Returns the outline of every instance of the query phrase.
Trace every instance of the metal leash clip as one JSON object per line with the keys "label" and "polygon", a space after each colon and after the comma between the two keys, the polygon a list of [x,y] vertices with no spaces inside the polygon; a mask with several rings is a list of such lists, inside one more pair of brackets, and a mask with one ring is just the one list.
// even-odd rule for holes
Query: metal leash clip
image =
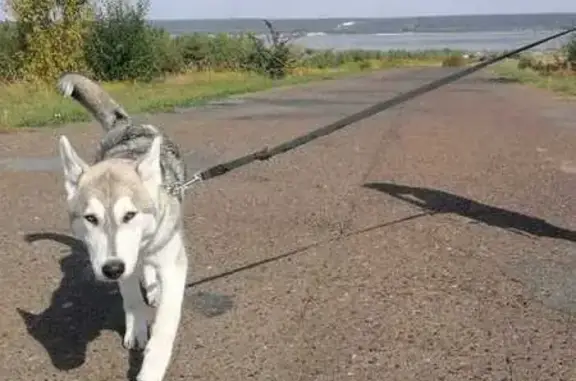
{"label": "metal leash clip", "polygon": [[164,187],[167,193],[174,196],[182,198],[185,192],[189,187],[195,183],[203,180],[202,176],[202,172],[198,172],[190,179],[182,183],[176,182],[169,184],[165,185]]}

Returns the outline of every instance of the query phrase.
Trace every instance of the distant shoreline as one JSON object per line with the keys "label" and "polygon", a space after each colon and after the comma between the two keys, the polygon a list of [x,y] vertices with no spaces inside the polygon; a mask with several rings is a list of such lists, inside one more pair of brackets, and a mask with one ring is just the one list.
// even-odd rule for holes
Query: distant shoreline
{"label": "distant shoreline", "polygon": [[[303,19],[293,18],[283,18],[270,19],[274,27],[278,31],[300,37],[306,35],[379,35],[401,33],[431,33],[504,32],[546,31],[563,29],[576,24],[576,12],[569,13],[544,13],[477,15],[449,15],[427,16],[372,18],[341,17],[335,18],[307,18]],[[172,34],[209,33],[216,33],[236,34],[251,32],[258,34],[267,33],[267,29],[262,19],[254,18],[229,18],[227,19],[152,19],[148,20],[154,25],[163,28]]]}
{"label": "distant shoreline", "polygon": [[[358,17],[354,16],[342,17],[320,17],[284,18],[264,18],[271,21],[287,21],[304,20],[308,21],[323,20],[337,21],[342,20],[405,20],[418,18],[425,19],[444,18],[448,17],[453,18],[497,17],[524,16],[566,16],[571,15],[576,18],[576,11],[571,12],[549,12],[527,13],[499,13],[491,14],[487,13],[473,14],[444,14],[434,15],[385,17]],[[234,21],[238,20],[243,21],[256,21],[260,22],[264,17],[232,17],[230,18],[149,18],[150,21],[168,22],[187,21]]]}

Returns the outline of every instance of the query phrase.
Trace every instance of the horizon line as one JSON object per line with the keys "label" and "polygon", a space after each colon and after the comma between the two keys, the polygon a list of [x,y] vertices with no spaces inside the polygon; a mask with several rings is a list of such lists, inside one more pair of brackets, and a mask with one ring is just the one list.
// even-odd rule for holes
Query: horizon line
{"label": "horizon line", "polygon": [[547,15],[576,15],[576,10],[574,11],[537,12],[507,13],[479,13],[471,14],[467,13],[441,14],[411,15],[379,17],[359,16],[351,16],[309,17],[262,17],[258,16],[226,17],[180,18],[148,17],[146,18],[151,20],[174,21],[183,21],[224,20],[280,20],[319,20],[342,19],[395,19],[418,18],[458,17],[494,16],[524,16]]}

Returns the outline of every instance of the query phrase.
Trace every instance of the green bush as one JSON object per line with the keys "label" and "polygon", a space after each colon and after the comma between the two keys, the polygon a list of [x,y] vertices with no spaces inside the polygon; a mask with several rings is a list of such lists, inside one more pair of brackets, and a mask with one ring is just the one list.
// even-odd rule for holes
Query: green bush
{"label": "green bush", "polygon": [[254,45],[254,50],[249,53],[248,60],[248,67],[271,78],[276,79],[285,77],[288,71],[294,62],[289,44],[290,39],[283,36],[273,28],[272,24],[268,20],[263,20],[269,32],[268,45],[251,34],[250,37]]}
{"label": "green bush", "polygon": [[293,62],[292,54],[286,42],[273,41],[268,47],[262,40],[250,35],[253,45],[249,51],[244,64],[244,69],[250,70],[269,77],[273,79],[277,79],[285,77]]}
{"label": "green bush", "polygon": [[447,57],[442,61],[442,66],[445,67],[461,67],[466,65],[467,64],[467,60],[461,55],[451,55]]}
{"label": "green bush", "polygon": [[153,29],[152,32],[154,42],[153,42],[156,48],[156,57],[159,70],[159,74],[180,74],[186,72],[188,69],[185,62],[183,52],[178,44],[177,40],[173,39],[167,31],[160,29]]}
{"label": "green bush", "polygon": [[286,75],[294,61],[294,55],[287,42],[280,40],[273,41],[267,45],[266,43],[250,33],[233,36],[222,33],[214,36],[195,34],[175,37],[175,44],[185,67],[201,70],[209,69],[214,71],[233,70],[250,71],[276,78],[280,78]]}
{"label": "green bush", "polygon": [[[360,61],[358,66],[360,70],[367,70],[372,68],[370,61],[364,60],[362,61]],[[358,62],[358,61],[354,61],[357,62]]]}
{"label": "green bush", "polygon": [[92,26],[85,45],[85,56],[89,66],[94,75],[102,80],[141,80],[148,81],[162,74],[162,70],[166,63],[166,57],[170,50],[165,32],[150,25],[145,18],[148,10],[148,2],[144,0],[138,0],[135,4],[131,4],[129,0],[104,0],[102,8],[97,10],[96,19]]}
{"label": "green bush", "polygon": [[570,43],[563,48],[563,52],[545,53],[526,53],[520,56],[518,60],[517,66],[519,70],[530,69],[543,76],[548,76],[561,73],[569,73],[569,70],[574,70],[574,64],[570,57]]}
{"label": "green bush", "polygon": [[184,67],[191,69],[204,70],[210,68],[210,40],[207,35],[200,34],[194,33],[196,34],[177,36],[174,40],[175,46],[182,60]]}
{"label": "green bush", "polygon": [[5,81],[12,81],[19,78],[19,63],[17,59],[18,51],[19,51],[18,36],[16,25],[9,22],[2,22],[0,25],[0,80]]}
{"label": "green bush", "polygon": [[532,68],[533,64],[533,60],[531,56],[527,55],[521,55],[518,60],[518,69],[522,70]]}
{"label": "green bush", "polygon": [[229,70],[245,70],[249,69],[247,63],[248,57],[254,48],[250,40],[244,35],[236,36],[229,36],[223,32],[213,37],[208,36],[208,58],[207,62],[210,69],[218,71]]}
{"label": "green bush", "polygon": [[566,53],[566,59],[568,63],[573,71],[576,71],[576,37],[572,37],[570,41],[565,45],[564,49]]}

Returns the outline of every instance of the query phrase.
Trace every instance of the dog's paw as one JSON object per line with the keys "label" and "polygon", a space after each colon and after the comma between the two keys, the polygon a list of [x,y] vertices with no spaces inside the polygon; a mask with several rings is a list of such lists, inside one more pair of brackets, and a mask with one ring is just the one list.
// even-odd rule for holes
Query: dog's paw
{"label": "dog's paw", "polygon": [[159,304],[161,295],[160,288],[158,284],[154,284],[150,286],[149,286],[145,292],[145,300],[148,306],[152,307],[157,308]]}
{"label": "dog's paw", "polygon": [[164,377],[164,374],[166,370],[162,368],[161,364],[157,363],[152,366],[151,367],[149,363],[146,367],[143,363],[143,367],[137,376],[135,381],[162,381]]}
{"label": "dog's paw", "polygon": [[141,372],[137,375],[136,380],[137,381],[162,381],[162,377],[160,375],[156,374],[152,374],[148,373],[144,374],[145,373]]}
{"label": "dog's paw", "polygon": [[126,349],[137,350],[143,350],[146,346],[149,336],[149,331],[146,319],[135,319],[132,324],[127,323],[126,330],[123,341],[123,345]]}
{"label": "dog's paw", "polygon": [[135,381],[162,381],[164,378],[168,368],[172,351],[173,343],[169,341],[159,340],[157,336],[151,339],[144,353],[144,357],[140,371]]}
{"label": "dog's paw", "polygon": [[153,267],[149,265],[145,265],[143,269],[143,277],[141,280],[141,287],[143,292],[143,296],[145,301],[148,306],[153,307],[158,307],[160,301],[161,287],[157,276],[157,272]]}

